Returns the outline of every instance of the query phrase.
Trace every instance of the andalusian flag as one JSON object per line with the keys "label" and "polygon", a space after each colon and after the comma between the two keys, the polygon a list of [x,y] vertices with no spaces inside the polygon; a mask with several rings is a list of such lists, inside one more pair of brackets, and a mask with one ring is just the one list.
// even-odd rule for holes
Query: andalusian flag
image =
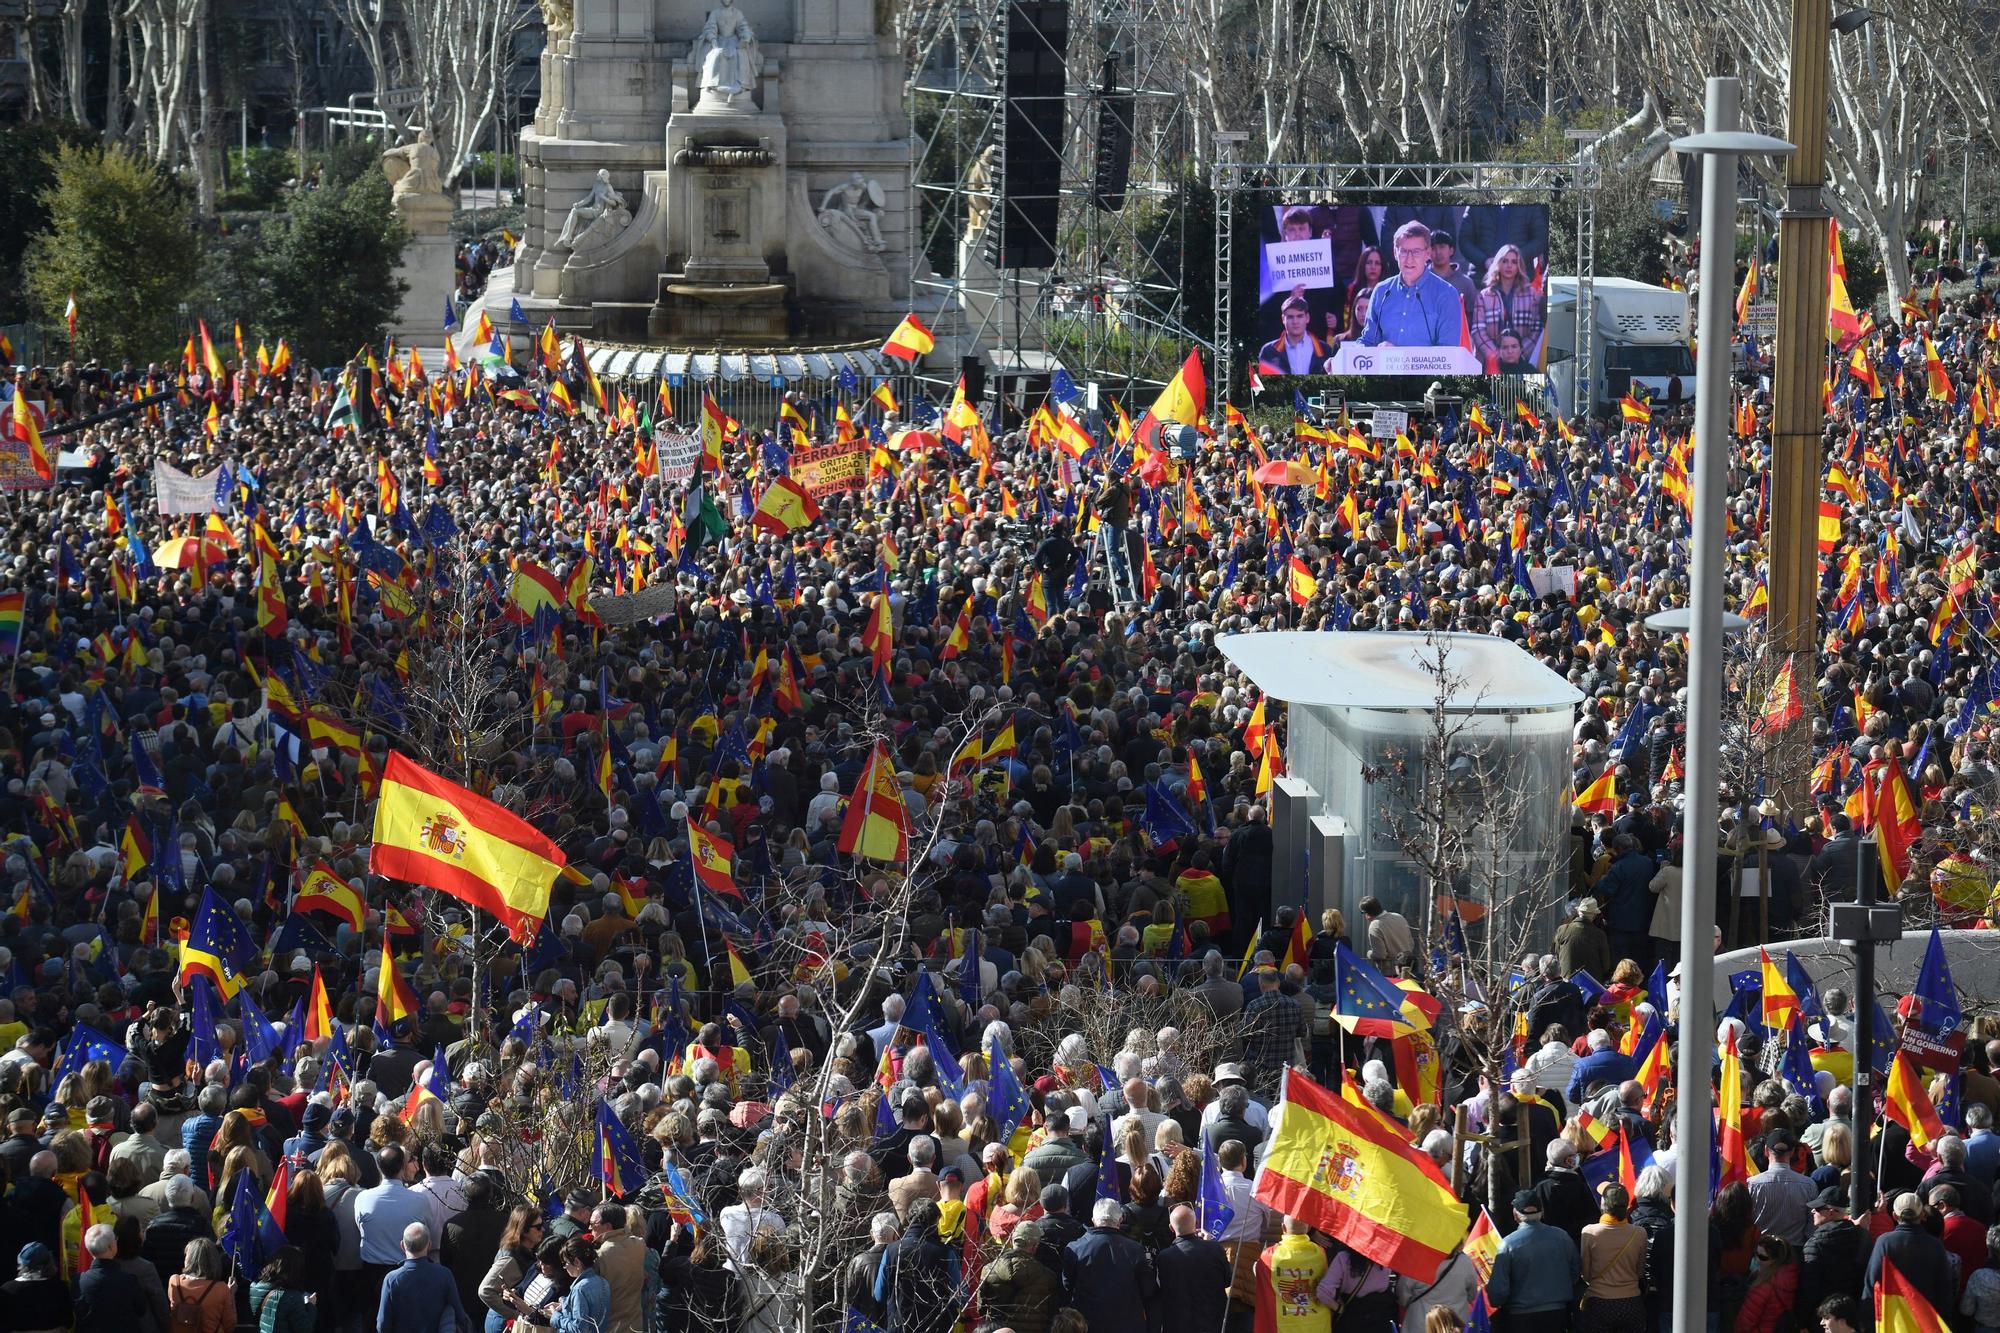
{"label": "andalusian flag", "polygon": [[1400,1128],[1371,1108],[1352,1106],[1295,1069],[1286,1069],[1282,1084],[1283,1118],[1267,1150],[1256,1184],[1256,1199],[1282,1214],[1300,1218],[1392,1272],[1429,1282],[1467,1236],[1469,1217],[1431,1157],[1409,1143]]}
{"label": "andalusian flag", "polygon": [[910,827],[893,760],[885,743],[878,742],[858,779],[848,805],[837,844],[843,854],[880,862],[901,863],[908,860]]}
{"label": "andalusian flag", "polygon": [[518,942],[527,940],[546,915],[552,884],[566,863],[563,852],[529,823],[501,806],[420,767],[401,753],[390,753],[378,799],[370,861],[371,873],[434,888],[494,914]]}

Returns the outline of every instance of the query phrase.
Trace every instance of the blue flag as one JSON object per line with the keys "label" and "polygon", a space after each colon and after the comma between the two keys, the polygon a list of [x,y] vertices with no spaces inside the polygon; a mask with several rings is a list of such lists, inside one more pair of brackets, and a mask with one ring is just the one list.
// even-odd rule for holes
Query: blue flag
{"label": "blue flag", "polygon": [[1030,1103],[1012,1069],[1010,1062],[1000,1054],[996,1045],[990,1041],[986,1050],[990,1069],[989,1082],[988,1109],[999,1131],[999,1139],[1004,1142],[1011,1136],[1013,1129],[1025,1119],[1030,1109]]}
{"label": "blue flag", "polygon": [[964,933],[964,948],[961,959],[960,998],[972,1011],[977,1011],[981,998],[981,964],[982,960],[980,931],[968,928]]}
{"label": "blue flag", "polygon": [[1796,1011],[1791,1015],[1786,1041],[1786,1046],[1779,1072],[1780,1077],[1788,1088],[1809,1100],[1816,1097],[1816,1087],[1809,1052],[1810,1045],[1800,1016]]}
{"label": "blue flag", "polygon": [[593,1173],[605,1186],[607,1195],[623,1197],[635,1192],[645,1179],[643,1159],[635,1139],[603,1099],[599,1097],[596,1113],[597,1133]]}
{"label": "blue flag", "polygon": [[944,1045],[943,1036],[946,1029],[941,1001],[927,969],[919,969],[918,977],[911,991],[902,1025],[922,1032],[933,1039],[933,1045]]}
{"label": "blue flag", "polygon": [[516,296],[510,302],[509,318],[513,323],[525,325],[529,322]]}
{"label": "blue flag", "polygon": [[216,1001],[214,989],[205,976],[197,974],[191,978],[190,985],[193,993],[190,1055],[203,1070],[209,1063],[221,1057],[221,1049],[215,1034],[221,1015],[221,1007]]}
{"label": "blue flag", "polygon": [[87,1023],[78,1023],[73,1029],[51,1078],[51,1087],[59,1086],[65,1078],[80,1072],[86,1063],[96,1060],[107,1061],[115,1073],[127,1058],[127,1049]]}
{"label": "blue flag", "polygon": [[1203,1134],[1202,1155],[1202,1172],[1196,1203],[1202,1234],[1211,1240],[1220,1240],[1223,1232],[1233,1218],[1233,1211],[1220,1176],[1219,1163],[1207,1136]]}
{"label": "blue flag", "polygon": [[1963,1013],[1942,944],[1939,930],[1934,925],[1911,996],[1920,1003],[1917,1012],[1911,1018],[1932,1035],[1942,1035],[1955,1029],[1963,1018]]}
{"label": "blue flag", "polygon": [[456,328],[458,321],[458,316],[455,303],[451,295],[447,293],[444,298],[444,318],[443,327],[447,333]]}
{"label": "blue flag", "polygon": [[234,1258],[239,1269],[247,1275],[255,1276],[276,1252],[288,1242],[269,1211],[260,1192],[261,1184],[254,1171],[242,1171],[237,1177],[228,1221],[220,1239],[221,1248]]}
{"label": "blue flag", "polygon": [[283,1040],[276,1027],[257,1005],[251,1003],[246,1000],[242,1007],[243,1012],[245,1044],[251,1061],[261,1063],[274,1055],[282,1054]]}

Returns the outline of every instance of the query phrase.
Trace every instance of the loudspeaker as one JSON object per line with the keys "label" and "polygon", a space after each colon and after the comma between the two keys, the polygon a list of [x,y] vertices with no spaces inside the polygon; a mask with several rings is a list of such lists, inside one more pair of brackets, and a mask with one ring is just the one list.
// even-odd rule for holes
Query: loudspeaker
{"label": "loudspeaker", "polygon": [[965,387],[966,401],[975,405],[983,400],[985,389],[985,363],[983,357],[976,355],[970,355],[961,357],[961,374]]}
{"label": "loudspeaker", "polygon": [[1099,86],[1096,149],[1093,177],[1093,200],[1098,210],[1115,212],[1122,209],[1129,180],[1134,141],[1133,122],[1135,111],[1135,94],[1130,90],[1118,91],[1118,58],[1115,54],[1105,57]]}
{"label": "loudspeaker", "polygon": [[1000,174],[1000,197],[1003,215],[1002,269],[1054,267],[1060,202],[1069,0],[1013,0],[1007,9],[1004,142]]}

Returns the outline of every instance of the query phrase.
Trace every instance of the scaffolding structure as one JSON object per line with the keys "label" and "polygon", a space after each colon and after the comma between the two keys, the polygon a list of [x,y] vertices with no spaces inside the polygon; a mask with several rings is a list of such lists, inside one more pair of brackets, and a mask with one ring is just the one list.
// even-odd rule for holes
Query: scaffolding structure
{"label": "scaffolding structure", "polygon": [[1596,198],[1601,175],[1593,143],[1580,141],[1577,159],[1561,162],[1352,163],[1281,164],[1236,162],[1232,151],[1240,136],[1217,135],[1219,150],[1212,172],[1216,204],[1214,336],[1209,348],[1216,365],[1215,382],[1228,385],[1239,372],[1241,361],[1234,338],[1235,274],[1235,222],[1239,201],[1278,200],[1303,204],[1373,202],[1380,196],[1421,195],[1452,203],[1515,203],[1536,195],[1554,205],[1570,190],[1576,210],[1578,309],[1576,384],[1591,385],[1595,319],[1594,293]]}
{"label": "scaffolding structure", "polygon": [[[1061,45],[1030,20],[1023,0],[936,0],[916,21],[910,90],[912,286],[921,318],[991,364],[989,387],[1014,413],[1033,409],[1028,397],[1060,367],[1077,383],[1127,400],[1166,380],[1196,337],[1184,322],[1186,266],[1208,258],[1187,255],[1185,218],[1193,141],[1186,57],[1175,48],[1173,0],[1069,0]],[[1010,32],[1017,43],[1043,43],[1033,55],[1060,61],[1066,73],[1058,137],[1035,144],[1060,161],[1055,234],[1032,237],[1054,249],[1054,265],[1046,269],[1001,266],[1031,238],[1007,235],[1021,212],[1002,203],[1009,134],[1036,117],[1019,95],[1010,119],[1007,75]]]}

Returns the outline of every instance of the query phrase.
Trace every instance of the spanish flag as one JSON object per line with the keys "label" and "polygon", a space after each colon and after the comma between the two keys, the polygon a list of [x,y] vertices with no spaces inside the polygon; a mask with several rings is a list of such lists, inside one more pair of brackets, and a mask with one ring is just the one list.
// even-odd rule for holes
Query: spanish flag
{"label": "spanish flag", "polygon": [[377,988],[375,1024],[384,1031],[392,1031],[395,1024],[415,1017],[417,1013],[416,997],[408,981],[401,975],[391,949],[389,939],[384,935]]}
{"label": "spanish flag", "polygon": [[1317,580],[1304,561],[1294,555],[1289,561],[1288,566],[1290,600],[1296,605],[1305,606],[1317,591]]}
{"label": "spanish flag", "polygon": [[1282,1122],[1271,1141],[1256,1186],[1256,1199],[1285,1215],[1298,1217],[1397,1274],[1428,1282],[1467,1236],[1468,1214],[1431,1158],[1406,1140],[1399,1129],[1374,1110],[1352,1106],[1294,1069],[1284,1072]]}
{"label": "spanish flag", "polygon": [[1615,770],[1607,770],[1574,798],[1573,807],[1582,812],[1611,816],[1617,813],[1619,802]]}
{"label": "spanish flag", "polygon": [[1940,1314],[1885,1254],[1874,1293],[1875,1333],[1947,1333]]}
{"label": "spanish flag", "polygon": [[564,853],[527,821],[489,800],[429,772],[398,752],[390,753],[378,799],[370,862],[371,873],[437,889],[494,914],[517,941],[527,940],[546,915],[552,883],[565,864]]}
{"label": "spanish flag", "polygon": [[1816,541],[1818,551],[1823,554],[1831,552],[1839,543],[1842,531],[1841,507],[1835,502],[1823,500],[1819,502]]}
{"label": "spanish flag", "polygon": [[910,827],[892,757],[884,743],[878,742],[863,770],[850,797],[837,845],[842,854],[875,861],[901,863],[908,859]]}
{"label": "spanish flag", "polygon": [[545,610],[560,613],[564,605],[564,588],[553,573],[533,561],[522,559],[516,566],[508,591],[506,617],[517,623],[531,623],[538,612]]}
{"label": "spanish flag", "polygon": [[804,487],[791,478],[782,476],[775,479],[763,494],[752,517],[753,526],[763,531],[781,536],[809,525],[820,516],[820,508]]}
{"label": "spanish flag", "polygon": [[1137,424],[1136,439],[1150,447],[1157,447],[1161,428],[1165,424],[1197,425],[1202,420],[1206,401],[1206,380],[1198,349],[1190,351],[1183,364]]}
{"label": "spanish flag", "polygon": [[752,982],[752,974],[741,958],[733,943],[725,938],[724,942],[731,979],[732,987]]}
{"label": "spanish flag", "polygon": [[1898,1051],[1894,1057],[1884,1092],[1884,1115],[1908,1129],[1912,1146],[1923,1149],[1949,1132],[1939,1117],[1918,1073],[1905,1052]]}
{"label": "spanish flag", "polygon": [[38,424],[21,386],[17,386],[13,396],[12,419],[12,436],[26,443],[31,463],[41,480],[53,483],[54,470],[42,440]]}
{"label": "spanish flag", "polygon": [[1627,422],[1642,424],[1650,423],[1651,417],[1650,405],[1628,392],[1622,397],[1619,405],[1622,419]]}
{"label": "spanish flag", "polygon": [[1804,715],[1804,704],[1794,677],[1793,660],[1789,655],[1769,686],[1760,713],[1750,728],[1753,734],[1780,731]]}
{"label": "spanish flag", "polygon": [[322,861],[317,863],[307,877],[292,910],[301,912],[322,911],[341,918],[357,933],[364,929],[365,911],[361,896]]}
{"label": "spanish flag", "polygon": [[882,354],[913,363],[933,351],[935,343],[931,331],[911,314],[907,314],[881,348]]}
{"label": "spanish flag", "polygon": [[688,829],[691,853],[697,878],[701,885],[711,890],[740,900],[743,896],[733,881],[733,844],[717,835],[711,834],[690,818]]}
{"label": "spanish flag", "polygon": [[1911,848],[1923,834],[1919,814],[1907,777],[1901,765],[1893,762],[1885,765],[1875,794],[1874,811],[1876,837],[1883,876],[1890,892],[1896,893],[1910,873]]}
{"label": "spanish flag", "polygon": [[1720,1165],[1719,1190],[1736,1181],[1747,1181],[1750,1175],[1747,1148],[1742,1126],[1742,1066],[1734,1028],[1730,1028],[1722,1054],[1718,1083],[1719,1115],[1717,1126],[1717,1155]]}
{"label": "spanish flag", "polygon": [[328,993],[319,967],[315,964],[312,985],[305,1012],[303,1037],[307,1042],[332,1037],[335,1030]]}
{"label": "spanish flag", "polygon": [[1798,1009],[1799,997],[1791,985],[1784,968],[1774,962],[1760,944],[1759,951],[1762,985],[1762,997],[1764,1024],[1768,1030],[1783,1032],[1789,1027],[1791,1015]]}

